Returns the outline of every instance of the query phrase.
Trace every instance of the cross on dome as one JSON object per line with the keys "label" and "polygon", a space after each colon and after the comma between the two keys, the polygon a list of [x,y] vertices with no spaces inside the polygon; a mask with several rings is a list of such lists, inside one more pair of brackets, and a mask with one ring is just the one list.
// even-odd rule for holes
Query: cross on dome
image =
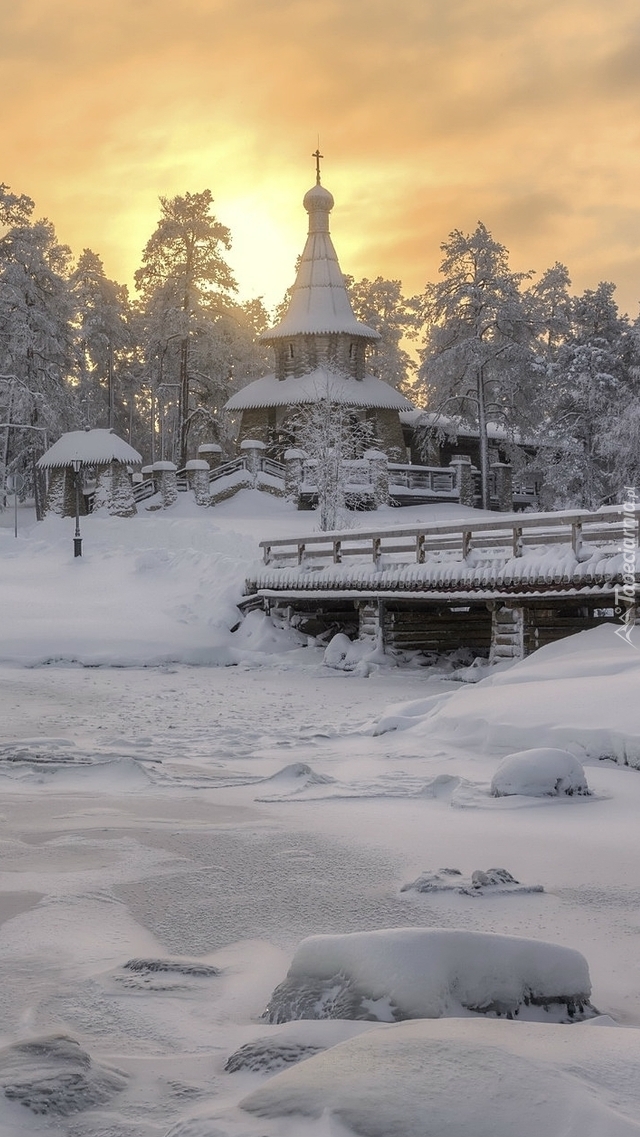
{"label": "cross on dome", "polygon": [[317,149],[312,155],[316,161],[316,185],[321,185],[321,180],[320,161],[324,156],[319,152],[319,145]]}

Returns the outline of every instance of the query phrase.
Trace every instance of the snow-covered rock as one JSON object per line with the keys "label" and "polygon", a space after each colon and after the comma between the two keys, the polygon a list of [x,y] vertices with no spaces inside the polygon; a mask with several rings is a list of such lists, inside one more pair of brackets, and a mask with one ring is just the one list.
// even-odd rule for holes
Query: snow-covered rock
{"label": "snow-covered rock", "polygon": [[[609,1029],[593,1032],[581,1026],[570,1027],[454,1020],[405,1023],[371,1031],[275,1075],[241,1101],[241,1109],[261,1119],[256,1133],[324,1133],[357,1134],[361,1137],[541,1137],[636,1137],[640,1133],[637,1064],[640,1054],[640,1032]],[[326,1128],[315,1129],[315,1119],[326,1121]],[[599,1097],[592,1092],[597,1083]]]}
{"label": "snow-covered rock", "polygon": [[73,1039],[63,1035],[55,1035],[17,1043],[0,1052],[0,1085],[7,1099],[21,1104],[36,1114],[68,1115],[103,1104],[126,1087],[127,1079],[121,1072],[94,1064],[88,1053]]}
{"label": "snow-covered rock", "polygon": [[477,897],[485,895],[524,893],[539,893],[544,891],[542,885],[523,885],[504,868],[492,868],[485,870],[474,870],[470,877],[464,877],[459,869],[443,868],[436,871],[426,871],[413,881],[402,886],[401,892],[414,891],[420,893],[453,892],[457,894]]}
{"label": "snow-covered rock", "polygon": [[589,1002],[591,987],[587,962],[579,952],[558,945],[511,936],[433,928],[400,928],[340,935],[311,936],[299,945],[286,978],[273,992],[265,1014],[271,1023],[306,1018],[370,1019],[389,1022],[412,1018],[436,1018],[468,1012],[538,1018],[542,1007],[560,1021],[594,1013]]}
{"label": "snow-covered rock", "polygon": [[534,748],[507,755],[501,762],[491,782],[491,794],[496,797],[516,795],[539,797],[556,796],[589,795],[589,790],[582,764],[569,751],[551,748]]}
{"label": "snow-covered rock", "polygon": [[300,1020],[271,1027],[269,1034],[244,1044],[229,1057],[224,1068],[227,1073],[245,1072],[262,1073],[273,1073],[287,1067],[371,1029],[378,1029],[377,1024],[364,1022],[332,1021],[313,1021]]}

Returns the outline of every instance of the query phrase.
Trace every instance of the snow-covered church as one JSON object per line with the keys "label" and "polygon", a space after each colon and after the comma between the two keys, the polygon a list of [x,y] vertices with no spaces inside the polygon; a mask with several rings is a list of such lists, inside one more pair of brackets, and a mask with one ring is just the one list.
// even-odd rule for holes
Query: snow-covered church
{"label": "snow-covered church", "polygon": [[241,414],[238,442],[248,439],[260,440],[274,453],[293,441],[293,421],[302,406],[325,400],[353,409],[354,420],[366,420],[376,445],[394,461],[404,461],[406,452],[399,414],[413,407],[396,389],[367,372],[367,349],[375,346],[380,334],[355,318],[329,231],[329,215],[334,205],[333,195],[321,185],[318,160],[316,183],[304,196],[303,205],[309,216],[308,235],[286,313],[276,326],[262,333],[261,339],[273,346],[276,370],[238,391],[226,404],[227,411]]}

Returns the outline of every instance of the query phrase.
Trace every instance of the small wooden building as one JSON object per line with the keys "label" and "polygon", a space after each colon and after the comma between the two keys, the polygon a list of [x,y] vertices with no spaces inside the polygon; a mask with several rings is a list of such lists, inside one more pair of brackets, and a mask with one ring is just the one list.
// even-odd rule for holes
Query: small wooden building
{"label": "small wooden building", "polygon": [[130,467],[142,465],[141,455],[125,441],[108,429],[89,429],[65,433],[38,461],[37,467],[49,474],[45,513],[67,517],[76,515],[76,478],[81,479],[79,486],[79,504],[81,513],[103,510],[114,516],[133,516],[136,512]]}
{"label": "small wooden building", "polygon": [[295,420],[302,407],[326,401],[349,408],[355,422],[367,421],[374,444],[395,461],[405,461],[407,455],[398,412],[411,410],[411,404],[393,387],[367,372],[366,351],[380,339],[379,333],[355,319],[329,230],[329,215],[334,205],[334,197],[321,184],[318,170],[317,183],[305,195],[303,205],[309,216],[308,235],[286,313],[276,326],[262,333],[260,338],[274,349],[275,371],[244,387],[227,402],[226,410],[241,415],[238,441],[253,439],[263,442],[274,458],[296,443]]}

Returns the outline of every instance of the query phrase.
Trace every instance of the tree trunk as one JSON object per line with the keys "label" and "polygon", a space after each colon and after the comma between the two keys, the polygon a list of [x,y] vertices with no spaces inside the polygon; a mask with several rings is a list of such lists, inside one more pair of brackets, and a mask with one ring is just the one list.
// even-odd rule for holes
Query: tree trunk
{"label": "tree trunk", "polygon": [[189,342],[188,337],[184,337],[181,342],[180,361],[180,450],[179,467],[183,469],[188,458],[187,448],[188,438],[189,394],[188,353]]}
{"label": "tree trunk", "polygon": [[490,509],[491,502],[490,495],[489,468],[489,450],[487,428],[483,371],[482,367],[478,367],[477,375],[478,421],[479,431],[479,441],[482,508],[486,510]]}

